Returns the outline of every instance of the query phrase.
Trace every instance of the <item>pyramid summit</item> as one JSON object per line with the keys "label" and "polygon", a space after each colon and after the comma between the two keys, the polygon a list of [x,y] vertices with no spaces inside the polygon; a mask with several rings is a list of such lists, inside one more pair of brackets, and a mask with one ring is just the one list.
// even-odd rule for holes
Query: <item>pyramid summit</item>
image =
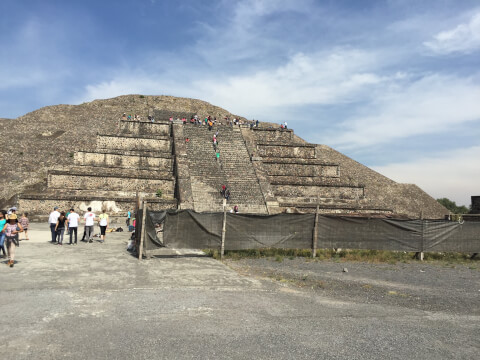
{"label": "pyramid summit", "polygon": [[[220,190],[224,184],[230,191],[229,207],[237,205],[242,213],[274,214],[284,212],[315,212],[318,205],[320,214],[360,214],[436,218],[442,218],[449,212],[435,200],[415,185],[397,183],[325,145],[311,144],[298,137],[292,129],[282,129],[278,124],[262,123],[257,124],[204,101],[166,96],[127,95],[105,100],[97,100],[79,105],[61,105],[45,107],[15,119],[0,121],[0,130],[3,135],[8,134],[15,145],[11,151],[1,154],[2,187],[0,197],[3,207],[15,204],[22,210],[35,214],[47,214],[55,205],[64,208],[108,207],[109,212],[123,214],[134,207],[137,192],[148,201],[152,209],[193,209],[197,211],[221,211],[223,200]],[[209,126],[202,121],[209,116],[213,124]],[[15,133],[8,132],[13,121],[16,129]],[[218,130],[217,143],[213,143],[213,136]],[[190,122],[196,115],[199,121]]]}

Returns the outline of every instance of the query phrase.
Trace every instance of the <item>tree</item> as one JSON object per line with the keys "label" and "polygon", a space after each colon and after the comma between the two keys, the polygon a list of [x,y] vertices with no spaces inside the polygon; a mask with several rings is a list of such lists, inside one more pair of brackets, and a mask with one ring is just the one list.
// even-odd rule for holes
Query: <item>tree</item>
{"label": "tree", "polygon": [[457,206],[456,201],[452,201],[447,198],[440,198],[442,199],[437,199],[437,201],[451,212],[451,213],[456,214],[465,214],[469,212],[469,208],[465,206]]}

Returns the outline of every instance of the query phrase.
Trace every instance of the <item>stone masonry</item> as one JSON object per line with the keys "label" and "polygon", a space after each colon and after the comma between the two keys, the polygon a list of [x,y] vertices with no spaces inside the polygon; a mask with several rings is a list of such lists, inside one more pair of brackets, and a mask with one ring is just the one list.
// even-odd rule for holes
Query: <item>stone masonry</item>
{"label": "stone masonry", "polygon": [[113,214],[123,213],[134,208],[137,194],[148,201],[150,209],[162,209],[177,208],[177,202],[175,196],[175,178],[173,173],[172,148],[170,133],[171,124],[167,122],[160,122],[156,123],[141,121],[136,122],[121,120],[119,124],[118,134],[98,134],[96,141],[97,146],[95,151],[79,151],[73,154],[73,165],[48,171],[47,178],[47,189],[43,194],[25,193],[19,197],[19,207],[33,213],[48,213],[55,206],[62,206],[63,210],[73,206],[84,212],[89,205],[97,211],[104,207]]}
{"label": "stone masonry", "polygon": [[[204,125],[192,125],[188,121],[193,114],[208,115],[191,106],[187,109],[163,107],[147,111],[155,117],[155,122],[148,121],[144,111],[140,113],[142,121],[118,119],[102,127],[105,133],[97,134],[94,142],[68,154],[69,161],[64,162],[44,173],[46,188],[36,187],[19,195],[17,205],[24,211],[46,214],[56,205],[66,209],[73,206],[82,211],[91,205],[97,212],[103,205],[112,213],[121,214],[134,207],[137,194],[147,200],[151,209],[193,209],[197,211],[222,211],[221,185],[226,185],[231,191],[228,209],[238,204],[241,213],[274,214],[284,212],[314,212],[317,207],[322,214],[377,214],[432,218],[441,218],[449,212],[415,185],[396,183],[326,146],[307,143],[291,130],[283,130],[272,124],[263,124],[259,127],[231,126],[220,120],[229,113],[215,107],[210,108],[219,120],[211,131]],[[219,131],[218,144],[220,159],[216,159],[212,139],[215,131]],[[45,131],[45,137],[62,138],[68,131]],[[187,117],[187,124],[176,120]],[[174,104],[174,98],[164,98]],[[101,111],[108,112],[108,106]]]}

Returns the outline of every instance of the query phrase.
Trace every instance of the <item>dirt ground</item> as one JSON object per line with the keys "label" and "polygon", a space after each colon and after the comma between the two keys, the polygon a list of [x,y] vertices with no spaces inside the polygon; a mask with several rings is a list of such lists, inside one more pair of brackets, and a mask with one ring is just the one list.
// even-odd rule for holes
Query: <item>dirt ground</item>
{"label": "dirt ground", "polygon": [[0,263],[0,325],[2,332],[0,343],[0,358],[23,359],[98,359],[324,359],[473,359],[479,357],[480,311],[480,274],[478,262],[454,267],[419,263],[391,265],[323,261],[319,262],[306,259],[248,259],[220,262],[194,252],[167,250],[161,257],[140,261],[125,251],[129,233],[108,234],[105,244],[99,243],[57,246],[49,244],[49,224],[33,224],[29,241],[22,241],[17,251],[17,260],[14,268],[7,267],[5,258]]}

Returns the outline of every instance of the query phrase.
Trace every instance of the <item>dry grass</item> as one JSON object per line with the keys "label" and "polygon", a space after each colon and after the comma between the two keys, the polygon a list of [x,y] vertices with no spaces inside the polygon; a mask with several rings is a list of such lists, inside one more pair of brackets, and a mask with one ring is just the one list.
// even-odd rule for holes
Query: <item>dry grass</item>
{"label": "dry grass", "polygon": [[[283,262],[287,258],[292,260],[298,257],[308,258],[309,261],[320,261],[325,260],[334,261],[380,263],[387,263],[391,264],[416,262],[415,256],[414,252],[391,251],[377,250],[349,250],[319,249],[316,253],[316,258],[312,259],[312,251],[308,249],[276,249],[268,248],[266,249],[258,249],[229,251],[225,251],[225,258],[233,260],[239,260],[245,258],[272,258],[278,262]],[[468,264],[471,268],[476,269],[476,264],[479,259],[470,259],[470,254],[460,253],[449,253],[425,253],[424,258],[424,262],[439,263],[449,266],[453,266],[456,264]],[[218,250],[203,250],[207,255],[220,260],[220,254]]]}

